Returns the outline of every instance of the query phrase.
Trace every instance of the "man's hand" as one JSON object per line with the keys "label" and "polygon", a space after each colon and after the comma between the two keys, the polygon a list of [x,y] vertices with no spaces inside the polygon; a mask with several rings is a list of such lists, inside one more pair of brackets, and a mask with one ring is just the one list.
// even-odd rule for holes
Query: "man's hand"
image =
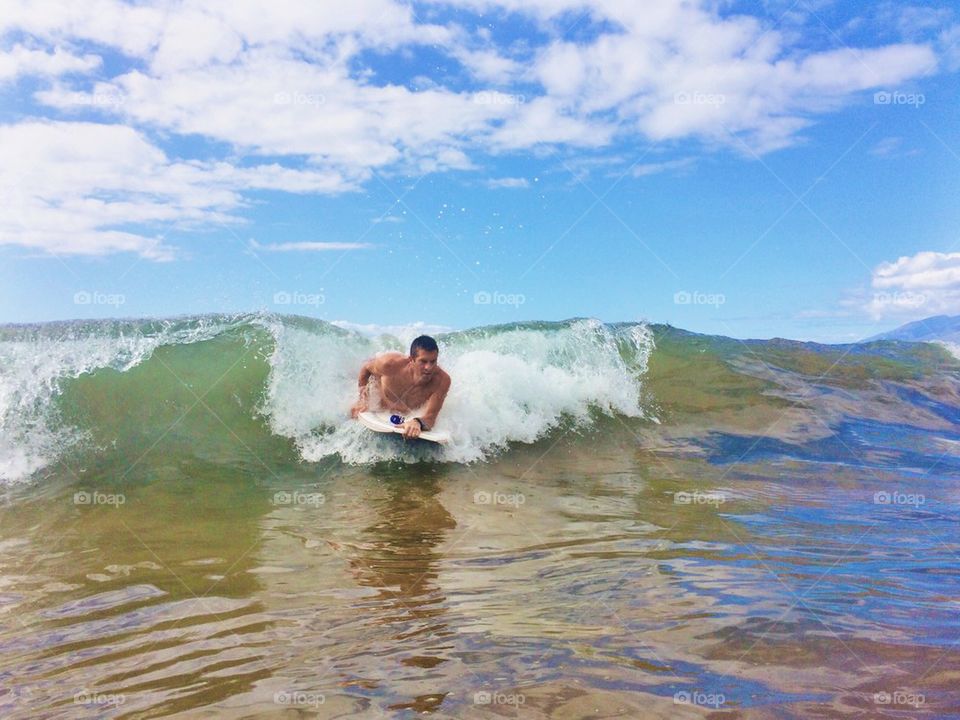
{"label": "man's hand", "polygon": [[415,418],[411,418],[402,425],[404,438],[411,439],[416,439],[421,433],[421,427],[419,421]]}
{"label": "man's hand", "polygon": [[364,412],[368,410],[368,401],[366,396],[364,394],[351,408],[351,417],[356,419],[360,412]]}
{"label": "man's hand", "polygon": [[359,398],[355,404],[351,408],[351,417],[355,420],[360,412],[364,412],[368,410],[368,388],[365,386],[361,386],[359,392]]}

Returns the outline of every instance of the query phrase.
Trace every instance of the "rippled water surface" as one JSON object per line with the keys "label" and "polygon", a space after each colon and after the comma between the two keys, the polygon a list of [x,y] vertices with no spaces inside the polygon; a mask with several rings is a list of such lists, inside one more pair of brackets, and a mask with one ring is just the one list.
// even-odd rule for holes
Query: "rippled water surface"
{"label": "rippled water surface", "polygon": [[10,494],[2,511],[0,669],[0,708],[4,717],[328,717],[432,712],[438,716],[623,717],[849,717],[956,716],[959,699],[956,642],[960,629],[955,458],[925,476],[875,467],[782,458],[724,463],[641,452],[625,440],[570,431],[483,465],[312,466],[230,472],[198,462],[159,467],[155,483],[112,487],[101,496],[77,503],[74,484]]}
{"label": "rippled water surface", "polygon": [[367,433],[346,418],[355,361],[371,350],[370,342],[290,318],[212,324],[208,321],[113,327],[16,329],[0,348],[0,555],[0,718],[108,718],[480,717],[960,718],[960,490],[960,365],[932,346],[811,347],[777,341],[749,344],[656,328],[609,328],[585,321],[469,331],[443,341],[458,382],[444,411],[461,444],[445,452]]}

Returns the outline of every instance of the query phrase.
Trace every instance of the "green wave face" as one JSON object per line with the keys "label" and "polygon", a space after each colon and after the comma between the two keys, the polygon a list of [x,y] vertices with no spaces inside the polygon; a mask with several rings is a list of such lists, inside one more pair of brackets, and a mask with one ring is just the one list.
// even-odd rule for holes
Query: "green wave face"
{"label": "green wave face", "polygon": [[410,447],[367,433],[349,419],[349,408],[355,398],[357,373],[364,359],[384,351],[405,351],[411,338],[386,335],[369,338],[318,320],[299,317],[256,314],[178,318],[169,320],[54,323],[35,326],[8,326],[0,329],[3,440],[0,446],[0,471],[7,482],[30,477],[70,451],[82,454],[83,462],[124,468],[123,475],[148,473],[150,465],[139,462],[139,457],[197,458],[226,463],[290,463],[336,458],[355,463],[389,460],[475,461],[517,442],[534,442],[570,420],[588,423],[596,412],[640,418],[645,414],[640,403],[641,378],[653,344],[643,325],[612,327],[590,320],[488,327],[441,335],[441,365],[456,379],[441,420],[457,439],[448,449]]}
{"label": "green wave face", "polygon": [[907,416],[924,428],[937,426],[936,416],[895,389],[909,388],[935,398],[959,367],[956,359],[941,346],[883,341],[857,346],[824,346],[786,341],[744,341],[686,333],[668,326],[625,323],[607,325],[588,319],[489,326],[440,335],[441,364],[455,379],[440,419],[455,441],[445,448],[412,446],[366,432],[348,418],[359,367],[366,358],[385,350],[405,352],[412,335],[367,337],[312,318],[262,314],[191,316],[167,320],[74,322],[0,328],[0,475],[7,482],[28,479],[67,455],[126,477],[148,475],[160,456],[170,463],[193,458],[254,468],[331,460],[365,464],[384,460],[470,462],[565,431],[614,433],[645,443],[656,434],[655,444],[692,445],[715,432],[773,435],[785,440],[821,437],[833,418],[857,412],[898,421]]}

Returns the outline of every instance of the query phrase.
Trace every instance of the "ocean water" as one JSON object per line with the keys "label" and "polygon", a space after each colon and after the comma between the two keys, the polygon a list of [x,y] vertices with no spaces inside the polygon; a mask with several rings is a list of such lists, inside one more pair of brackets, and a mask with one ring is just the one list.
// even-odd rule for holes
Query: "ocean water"
{"label": "ocean water", "polygon": [[162,717],[684,717],[790,718],[960,717],[960,539],[957,534],[960,464],[960,362],[942,345],[889,342],[836,346],[706,337],[659,325],[578,320],[491,326],[438,336],[441,364],[455,380],[440,420],[456,439],[445,447],[369,433],[348,419],[359,364],[375,352],[405,349],[415,331],[371,338],[303,317],[254,314],[0,327],[0,716],[13,718]]}

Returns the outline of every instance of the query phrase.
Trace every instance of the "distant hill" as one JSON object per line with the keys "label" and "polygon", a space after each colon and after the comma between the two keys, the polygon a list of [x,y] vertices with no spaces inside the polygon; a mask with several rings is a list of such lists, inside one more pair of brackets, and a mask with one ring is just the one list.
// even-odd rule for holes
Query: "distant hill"
{"label": "distant hill", "polygon": [[921,342],[938,340],[954,343],[960,343],[960,316],[953,316],[939,315],[908,323],[901,326],[891,331],[868,338],[866,341],[882,340],[897,340]]}

